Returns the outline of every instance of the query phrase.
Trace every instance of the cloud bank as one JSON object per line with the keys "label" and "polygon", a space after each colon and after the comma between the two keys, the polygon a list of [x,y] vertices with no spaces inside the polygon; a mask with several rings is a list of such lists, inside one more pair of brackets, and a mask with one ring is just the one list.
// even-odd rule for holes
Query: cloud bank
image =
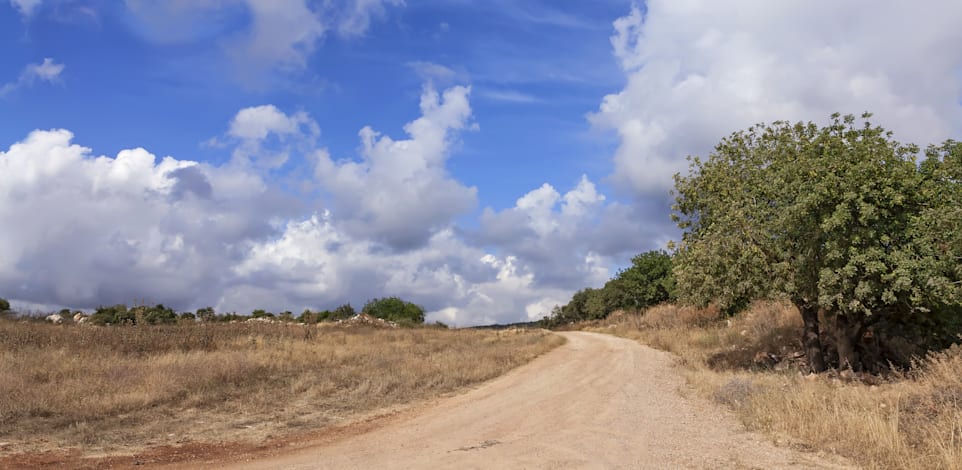
{"label": "cloud bank", "polygon": [[834,112],[858,114],[868,110],[900,139],[927,145],[957,134],[962,127],[962,50],[955,45],[962,43],[962,3],[946,0],[928,3],[925,7],[893,0],[873,2],[870,9],[860,2],[812,1],[769,2],[752,0],[728,2],[651,0],[614,22],[613,50],[625,73],[628,83],[622,91],[606,96],[598,110],[589,118],[598,127],[615,130],[621,142],[614,156],[612,179],[623,189],[641,197],[660,194],[672,186],[671,174],[685,169],[684,156],[706,153],[725,135],[759,122],[778,120],[825,120]]}
{"label": "cloud bank", "polygon": [[[21,302],[89,308],[120,302],[162,302],[183,310],[211,305],[222,311],[276,310],[332,307],[345,302],[361,303],[376,296],[397,295],[427,306],[430,318],[461,325],[539,319],[584,281],[603,282],[607,276],[607,264],[578,237],[576,225],[588,221],[604,199],[586,177],[563,196],[547,185],[520,198],[517,207],[501,212],[485,211],[482,232],[468,235],[455,221],[475,210],[477,189],[463,185],[449,174],[445,165],[463,132],[474,132],[469,87],[455,86],[439,92],[426,85],[420,99],[421,116],[402,127],[407,138],[396,139],[367,127],[360,130],[358,155],[335,160],[319,142],[319,126],[304,111],[288,114],[270,104],[242,109],[230,120],[220,144],[233,146],[232,159],[220,166],[156,156],[141,148],[120,151],[115,157],[99,156],[76,142],[68,130],[35,131],[0,154],[0,198],[0,217],[14,228],[0,232],[0,293]],[[317,200],[305,200],[288,192],[270,175],[287,164],[279,153],[313,161],[313,182],[321,189]],[[510,240],[499,226],[521,216],[526,236]],[[545,275],[557,271],[565,276]]]}

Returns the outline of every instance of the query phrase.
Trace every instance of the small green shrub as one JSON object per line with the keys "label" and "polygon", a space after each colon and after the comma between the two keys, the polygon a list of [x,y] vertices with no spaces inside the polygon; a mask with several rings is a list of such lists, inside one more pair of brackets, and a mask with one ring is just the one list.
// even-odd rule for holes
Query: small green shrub
{"label": "small green shrub", "polygon": [[373,299],[367,302],[362,310],[362,312],[375,317],[390,321],[393,321],[403,325],[408,324],[423,324],[425,312],[423,307],[403,300],[397,297],[386,297]]}

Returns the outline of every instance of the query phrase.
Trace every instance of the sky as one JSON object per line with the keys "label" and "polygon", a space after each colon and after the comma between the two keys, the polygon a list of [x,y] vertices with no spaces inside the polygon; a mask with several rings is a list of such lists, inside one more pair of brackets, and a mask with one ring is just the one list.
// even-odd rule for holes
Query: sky
{"label": "sky", "polygon": [[962,135],[962,2],[859,1],[563,0],[0,0],[0,295],[19,309],[88,308],[119,303],[161,303],[183,311],[212,305],[218,311],[327,309],[349,302],[357,308],[374,297],[398,296],[426,307],[428,319],[459,326],[537,320],[584,287],[599,287],[640,252],[663,248],[680,234],[670,220],[672,176],[687,171],[686,155],[707,155],[722,137],[753,124],[777,120],[826,122],[832,112],[859,114],[868,111],[899,140],[925,146]]}

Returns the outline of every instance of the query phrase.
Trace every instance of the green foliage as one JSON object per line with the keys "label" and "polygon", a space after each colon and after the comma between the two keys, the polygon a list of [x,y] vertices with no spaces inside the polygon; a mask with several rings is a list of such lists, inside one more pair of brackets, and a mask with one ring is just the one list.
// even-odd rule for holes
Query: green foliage
{"label": "green foliage", "polygon": [[164,306],[163,304],[158,304],[154,306],[137,306],[128,308],[126,305],[120,304],[112,306],[104,306],[98,307],[90,318],[90,322],[97,325],[154,324],[163,324],[176,323],[178,316],[174,310]]}
{"label": "green foliage", "polygon": [[270,312],[268,312],[262,309],[257,309],[252,312],[251,317],[252,318],[274,318],[274,314]]}
{"label": "green foliage", "polygon": [[334,320],[350,318],[358,314],[357,313],[350,303],[347,303],[342,305],[335,308],[330,317],[330,319]]}
{"label": "green foliage", "polygon": [[9,301],[3,298],[0,298],[0,312],[2,312],[10,310],[10,305]]}
{"label": "green foliage", "polygon": [[637,310],[674,299],[675,281],[672,269],[673,265],[671,255],[663,251],[649,251],[633,257],[631,268],[620,271],[618,275],[604,286],[604,290],[608,291],[606,305],[609,310],[606,314],[615,309]]}
{"label": "green foliage", "polygon": [[541,322],[548,326],[573,322],[605,318],[615,310],[637,310],[674,299],[675,282],[672,267],[672,256],[663,251],[650,251],[635,256],[632,260],[632,266],[621,271],[600,289],[586,288],[575,293],[568,304],[554,308],[552,314]]}
{"label": "green foliage", "polygon": [[148,324],[162,324],[175,323],[177,319],[177,313],[172,309],[168,308],[161,304],[151,307],[142,306],[135,309],[135,314],[141,318]]}
{"label": "green foliage", "polygon": [[89,321],[93,324],[98,325],[136,324],[136,316],[134,312],[128,309],[126,305],[120,304],[112,306],[102,306],[97,308],[91,316]]}
{"label": "green foliage", "polygon": [[[950,261],[951,247],[939,252],[938,242],[949,245],[958,240],[959,223],[946,218],[945,212],[958,205],[947,205],[947,194],[958,195],[960,179],[952,177],[959,148],[951,144],[930,149],[928,161],[918,168],[914,160],[918,147],[897,143],[885,129],[869,124],[867,113],[860,124],[851,116],[834,115],[832,124],[821,128],[812,123],[758,125],[725,138],[707,159],[691,158],[689,176],[676,176],[675,219],[684,232],[674,266],[681,299],[698,304],[715,303],[724,310],[761,297],[787,298],[797,305],[806,320],[809,346],[818,346],[818,312],[832,319],[840,364],[853,362],[860,338],[869,326],[895,320],[919,324],[929,321],[934,306],[959,302],[951,294],[959,275],[957,262]],[[934,235],[934,227],[940,227],[944,234]]]}
{"label": "green foliage", "polygon": [[208,322],[216,321],[217,319],[215,311],[213,307],[208,306],[208,307],[198,309],[196,312],[196,318],[200,319],[201,321]]}
{"label": "green foliage", "polygon": [[305,309],[296,319],[298,322],[310,324],[329,321],[334,321],[347,319],[353,317],[356,313],[350,304],[345,304],[338,307],[333,310],[313,311],[309,309]]}
{"label": "green foliage", "polygon": [[417,305],[403,300],[397,297],[386,297],[373,299],[367,302],[363,307],[362,312],[372,316],[386,320],[405,324],[409,323],[418,324],[423,324],[425,313],[423,307]]}

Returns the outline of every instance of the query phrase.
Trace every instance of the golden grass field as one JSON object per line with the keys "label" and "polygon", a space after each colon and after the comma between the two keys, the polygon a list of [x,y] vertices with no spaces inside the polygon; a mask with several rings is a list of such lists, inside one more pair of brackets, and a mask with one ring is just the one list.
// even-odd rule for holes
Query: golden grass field
{"label": "golden grass field", "polygon": [[843,374],[804,375],[790,367],[779,371],[753,364],[753,356],[760,351],[778,354],[800,349],[801,319],[794,307],[778,303],[762,302],[728,321],[719,319],[717,311],[664,305],[652,308],[643,314],[622,314],[589,328],[630,338],[676,354],[695,390],[733,409],[749,429],[766,432],[776,440],[797,446],[829,451],[848,457],[865,468],[962,469],[962,349],[958,346],[920,360],[915,369],[900,375],[882,378],[847,376]]}
{"label": "golden grass field", "polygon": [[132,452],[151,446],[239,440],[256,441],[342,423],[368,414],[450,393],[498,376],[565,342],[562,337],[537,330],[451,330],[432,328],[400,329],[349,328],[257,323],[105,327],[60,325],[4,320],[0,322],[0,454],[76,449],[85,455]]}

